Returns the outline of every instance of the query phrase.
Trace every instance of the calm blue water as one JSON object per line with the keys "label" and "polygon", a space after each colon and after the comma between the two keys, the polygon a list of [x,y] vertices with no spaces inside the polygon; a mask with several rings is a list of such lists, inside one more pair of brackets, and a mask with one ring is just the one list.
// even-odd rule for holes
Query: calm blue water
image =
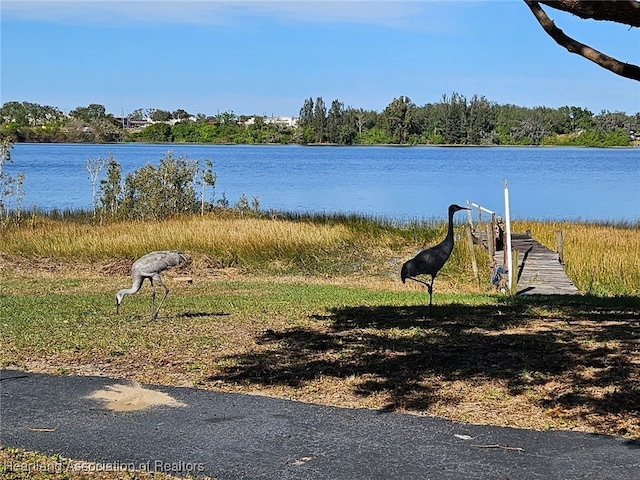
{"label": "calm blue water", "polygon": [[5,166],[5,173],[25,172],[23,208],[58,209],[92,208],[91,181],[85,167],[86,158],[107,158],[110,152],[123,167],[123,175],[148,163],[156,164],[169,150],[190,160],[212,160],[217,177],[216,198],[220,198],[223,191],[232,206],[243,193],[250,200],[257,195],[262,210],[365,214],[400,220],[443,218],[450,203],[476,202],[502,215],[504,211],[503,179],[508,181],[512,218],[520,218],[613,221],[640,221],[640,149],[441,147],[376,147],[236,146],[121,144],[106,145],[59,144],[17,144],[12,151],[12,163]]}

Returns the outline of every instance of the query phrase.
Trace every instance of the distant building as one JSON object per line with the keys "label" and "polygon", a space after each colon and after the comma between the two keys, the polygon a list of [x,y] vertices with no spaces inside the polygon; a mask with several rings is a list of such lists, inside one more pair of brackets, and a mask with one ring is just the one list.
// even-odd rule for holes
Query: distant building
{"label": "distant building", "polygon": [[[193,116],[183,119],[173,119],[163,122],[154,121],[149,118],[143,119],[132,119],[128,117],[118,117],[113,118],[125,129],[141,129],[157,123],[164,123],[170,125],[174,125],[182,121],[188,121],[195,122],[199,119]],[[243,121],[238,121],[238,124],[247,127],[256,123],[257,119],[261,119],[264,124],[274,124],[279,126],[296,128],[298,125],[298,118],[294,117],[273,116],[252,116]],[[215,117],[210,116],[205,118],[206,123],[210,124],[214,124],[218,123]]]}
{"label": "distant building", "polygon": [[132,119],[128,117],[113,117],[124,129],[141,129],[153,124],[154,122],[149,119]]}
{"label": "distant building", "polygon": [[272,116],[259,117],[253,116],[249,118],[241,124],[247,127],[255,124],[257,118],[262,119],[263,123],[268,124],[274,124],[280,126],[290,127],[295,128],[298,126],[298,118],[294,117],[288,117],[276,116],[272,115]]}

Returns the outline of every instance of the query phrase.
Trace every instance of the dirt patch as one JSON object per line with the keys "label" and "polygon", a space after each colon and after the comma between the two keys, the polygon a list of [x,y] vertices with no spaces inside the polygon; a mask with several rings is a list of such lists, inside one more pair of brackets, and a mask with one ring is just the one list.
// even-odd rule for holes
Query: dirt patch
{"label": "dirt patch", "polygon": [[88,398],[106,402],[106,407],[113,411],[120,412],[137,411],[156,406],[186,407],[186,404],[182,403],[165,393],[149,389],[144,388],[138,384],[129,385],[121,384],[114,384],[92,393]]}

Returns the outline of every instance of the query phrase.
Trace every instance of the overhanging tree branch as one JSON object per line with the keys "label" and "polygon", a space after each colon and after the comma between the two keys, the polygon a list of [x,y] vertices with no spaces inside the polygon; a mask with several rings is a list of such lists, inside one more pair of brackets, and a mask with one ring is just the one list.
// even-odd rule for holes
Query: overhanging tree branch
{"label": "overhanging tree branch", "polygon": [[547,1],[541,0],[540,3],[556,9],[565,11],[584,19],[602,20],[615,22],[635,27],[640,27],[640,2],[633,0],[583,1],[585,0],[553,0]]}
{"label": "overhanging tree branch", "polygon": [[[586,58],[606,69],[621,76],[635,80],[640,82],[640,67],[620,61],[601,52],[587,45],[581,43],[568,36],[560,29],[555,24],[546,14],[540,6],[540,1],[524,0],[542,27],[554,41],[572,53],[577,54]],[[581,4],[590,3],[610,3],[608,2],[578,2],[567,0],[562,2],[541,2],[546,4],[560,9],[559,4],[564,5],[561,9],[572,13],[576,13],[571,9],[571,5],[577,3]],[[620,1],[611,3],[638,4],[639,2],[630,2]],[[631,24],[625,20],[624,24]],[[590,16],[587,18],[595,18]]]}

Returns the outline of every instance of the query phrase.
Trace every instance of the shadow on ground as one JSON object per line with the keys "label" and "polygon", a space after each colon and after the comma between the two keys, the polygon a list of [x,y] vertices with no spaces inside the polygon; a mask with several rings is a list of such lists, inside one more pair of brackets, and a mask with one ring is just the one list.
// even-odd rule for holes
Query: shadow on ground
{"label": "shadow on ground", "polygon": [[443,400],[438,387],[439,381],[483,382],[498,379],[514,395],[555,380],[562,386],[553,396],[541,401],[544,408],[587,408],[592,414],[631,414],[640,410],[640,377],[638,373],[640,330],[640,308],[637,298],[607,300],[573,297],[544,297],[510,300],[496,306],[441,305],[435,308],[432,320],[424,317],[426,309],[414,306],[384,306],[335,308],[316,318],[318,326],[263,331],[257,339],[260,349],[255,352],[228,357],[228,366],[209,379],[268,385],[278,384],[298,387],[309,381],[327,377],[342,379],[357,377],[354,393],[365,396],[385,391],[391,400],[384,410],[426,410],[435,399]]}

